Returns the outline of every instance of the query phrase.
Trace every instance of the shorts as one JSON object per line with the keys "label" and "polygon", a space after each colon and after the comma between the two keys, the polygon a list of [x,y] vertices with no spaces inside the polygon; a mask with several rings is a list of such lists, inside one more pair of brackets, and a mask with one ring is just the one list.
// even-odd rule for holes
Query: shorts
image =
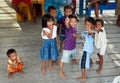
{"label": "shorts", "polygon": [[30,0],[12,0],[11,4],[16,5],[17,5],[21,2],[23,2],[29,6],[32,6],[32,1]]}
{"label": "shorts", "polygon": [[98,53],[103,56],[105,55],[105,51],[107,50],[103,49],[97,49],[97,53]]}
{"label": "shorts", "polygon": [[60,35],[60,39],[61,41],[65,40],[65,36],[64,35]]}
{"label": "shorts", "polygon": [[62,59],[61,57],[61,62],[68,63],[71,57],[73,60],[76,56],[76,49],[72,49],[74,50],[63,50]]}
{"label": "shorts", "polygon": [[80,67],[81,65],[81,69],[83,69],[90,68],[90,56],[91,54],[85,51],[84,50],[82,57]]}

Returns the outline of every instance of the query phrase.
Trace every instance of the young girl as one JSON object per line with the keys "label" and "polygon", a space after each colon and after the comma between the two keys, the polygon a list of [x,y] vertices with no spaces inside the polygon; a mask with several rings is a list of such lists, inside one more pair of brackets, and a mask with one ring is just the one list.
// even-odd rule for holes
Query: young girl
{"label": "young girl", "polygon": [[18,57],[16,52],[15,49],[9,49],[7,52],[7,54],[8,58],[9,58],[7,62],[8,66],[8,70],[9,74],[8,72],[8,78],[12,78],[13,77],[13,73],[17,72],[21,72],[19,73],[24,74],[24,71],[22,71],[23,67],[23,63],[21,59]]}
{"label": "young girl", "polygon": [[69,15],[68,18],[67,17],[65,21],[66,27],[66,34],[65,35],[66,39],[65,37],[63,52],[60,64],[59,75],[60,77],[65,78],[66,76],[63,71],[63,69],[64,63],[68,63],[70,58],[70,57],[75,58],[76,52],[76,48],[75,50],[76,46],[76,41],[77,33],[76,35],[77,32],[76,27],[77,21],[77,17],[74,15]]}
{"label": "young girl", "polygon": [[98,19],[97,18],[96,23],[95,32],[96,30],[95,35],[95,45],[98,50],[98,53],[97,54],[100,60],[95,62],[99,65],[99,66],[97,70],[95,71],[99,73],[101,71],[103,63],[103,57],[105,54],[107,41],[106,40],[106,34],[105,30],[103,26],[104,26],[104,21],[102,19]]}
{"label": "young girl", "polygon": [[55,70],[54,69],[52,66],[52,61],[55,61],[56,60],[58,55],[58,51],[56,43],[57,29],[57,28],[54,24],[53,26],[54,20],[54,18],[49,14],[45,14],[42,18],[42,25],[43,29],[41,35],[42,35],[43,41],[42,46],[40,50],[40,58],[42,59],[42,63],[41,72],[44,74],[46,74],[46,61],[48,61],[48,66],[51,71]]}

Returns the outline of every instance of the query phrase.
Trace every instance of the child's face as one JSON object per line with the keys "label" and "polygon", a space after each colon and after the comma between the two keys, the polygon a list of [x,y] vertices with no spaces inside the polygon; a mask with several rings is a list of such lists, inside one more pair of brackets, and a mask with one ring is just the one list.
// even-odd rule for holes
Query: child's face
{"label": "child's face", "polygon": [[56,10],[52,9],[51,9],[49,13],[49,14],[55,18],[56,18],[57,12],[56,14]]}
{"label": "child's face", "polygon": [[92,30],[94,26],[93,24],[87,21],[85,21],[85,26],[84,24],[85,29],[89,29],[90,28]]}
{"label": "child's face", "polygon": [[70,26],[74,28],[76,26],[77,22],[78,21],[74,18],[71,18],[70,21]]}
{"label": "child's face", "polygon": [[17,55],[16,52],[12,52],[14,53],[9,54],[9,58],[13,61],[17,59]]}
{"label": "child's face", "polygon": [[48,22],[47,20],[47,27],[49,28],[53,27],[53,24],[54,22],[51,18]]}
{"label": "child's face", "polygon": [[101,31],[99,30],[103,27],[102,26],[101,22],[97,21],[99,22],[96,22],[96,25],[95,30],[97,31]]}
{"label": "child's face", "polygon": [[72,14],[72,10],[70,9],[65,9],[64,11],[64,15],[66,16],[70,16],[68,15]]}

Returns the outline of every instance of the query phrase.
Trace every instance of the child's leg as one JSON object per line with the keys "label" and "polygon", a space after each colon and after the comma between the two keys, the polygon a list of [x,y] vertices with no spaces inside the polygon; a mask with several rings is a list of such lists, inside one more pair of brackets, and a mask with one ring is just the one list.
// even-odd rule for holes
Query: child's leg
{"label": "child's leg", "polygon": [[49,60],[49,64],[48,65],[50,70],[53,71],[54,69],[52,66],[52,60]]}
{"label": "child's leg", "polygon": [[100,55],[101,54],[97,53],[99,60],[99,61],[96,61],[96,64],[99,64],[100,63]]}
{"label": "child's leg", "polygon": [[10,80],[13,76],[13,73],[11,72],[8,73],[8,77]]}
{"label": "child's leg", "polygon": [[100,55],[100,60],[98,69],[95,71],[99,73],[100,71],[101,73],[103,62],[103,57],[104,56]]}
{"label": "child's leg", "polygon": [[60,77],[65,78],[66,76],[63,72],[63,70],[64,62],[60,62],[59,75]]}
{"label": "child's leg", "polygon": [[98,18],[99,18],[99,12],[98,8],[99,4],[97,3],[94,4],[94,9],[95,17]]}
{"label": "child's leg", "polygon": [[86,70],[85,69],[81,69],[81,72],[82,76],[75,79],[81,81],[86,81]]}
{"label": "child's leg", "polygon": [[44,60],[42,60],[42,65],[41,70],[42,74],[46,74],[46,61]]}
{"label": "child's leg", "polygon": [[63,40],[60,41],[60,46],[59,50],[61,53],[62,50]]}

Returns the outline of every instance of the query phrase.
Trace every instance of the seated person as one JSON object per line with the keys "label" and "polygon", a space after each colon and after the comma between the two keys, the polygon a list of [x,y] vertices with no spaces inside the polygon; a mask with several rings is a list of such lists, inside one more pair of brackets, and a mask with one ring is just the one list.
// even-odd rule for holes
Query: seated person
{"label": "seated person", "polygon": [[34,24],[35,22],[35,21],[33,17],[33,6],[31,0],[12,0],[11,4],[12,6],[19,15],[21,16],[22,22],[24,22],[24,15],[25,17],[24,13],[21,12],[18,6],[20,3],[21,2],[25,2],[23,3],[27,4],[30,10],[32,21]]}
{"label": "seated person", "polygon": [[22,71],[23,67],[23,63],[21,59],[18,57],[16,52],[15,49],[10,49],[7,51],[8,61],[7,60],[8,68],[8,78],[12,78],[13,77],[13,73],[18,72],[22,74],[24,74],[24,71]]}

